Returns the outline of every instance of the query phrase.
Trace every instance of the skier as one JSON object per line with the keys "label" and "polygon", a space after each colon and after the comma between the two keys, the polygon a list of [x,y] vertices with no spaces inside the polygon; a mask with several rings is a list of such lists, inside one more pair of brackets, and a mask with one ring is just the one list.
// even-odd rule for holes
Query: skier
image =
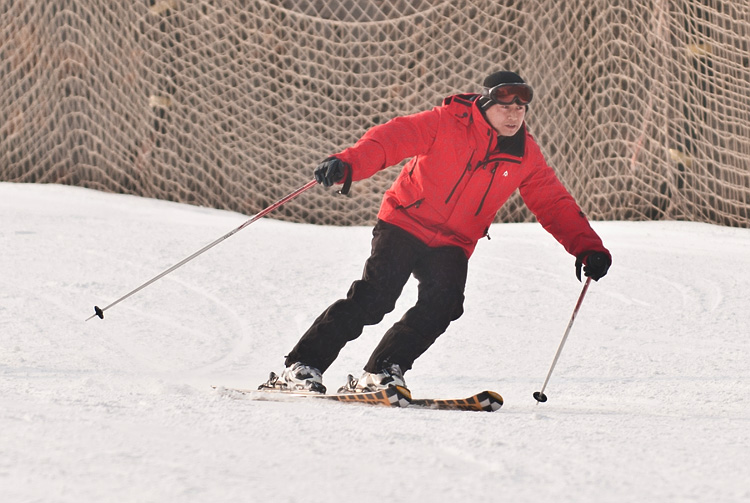
{"label": "skier", "polygon": [[485,78],[481,94],[463,94],[447,97],[441,106],[413,115],[398,117],[368,130],[354,146],[325,159],[314,171],[315,180],[327,187],[343,182],[346,191],[351,182],[360,180],[411,157],[392,186],[385,193],[373,231],[372,248],[361,279],[353,282],[346,297],[335,302],[320,315],[286,357],[286,366],[275,386],[283,388],[325,393],[322,376],[347,342],[360,336],[364,326],[378,324],[393,308],[411,274],[418,280],[418,301],[384,335],[365,366],[362,377],[347,384],[352,391],[372,391],[395,385],[406,387],[403,375],[462,312],[468,260],[480,238],[488,235],[489,227],[499,209],[516,189],[542,226],[576,259],[576,273],[580,281],[582,271],[596,281],[605,276],[611,263],[611,256],[568,191],[547,164],[534,138],[528,132],[524,118],[533,96],[532,88],[515,72],[498,71]]}

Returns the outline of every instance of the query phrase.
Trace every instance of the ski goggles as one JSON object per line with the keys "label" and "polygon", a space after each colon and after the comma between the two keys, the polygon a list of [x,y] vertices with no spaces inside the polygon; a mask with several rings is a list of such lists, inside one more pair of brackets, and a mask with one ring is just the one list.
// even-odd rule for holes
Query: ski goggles
{"label": "ski goggles", "polygon": [[532,87],[524,83],[505,83],[489,88],[483,87],[482,96],[497,104],[504,105],[518,104],[519,105],[527,105],[532,101],[533,93]]}

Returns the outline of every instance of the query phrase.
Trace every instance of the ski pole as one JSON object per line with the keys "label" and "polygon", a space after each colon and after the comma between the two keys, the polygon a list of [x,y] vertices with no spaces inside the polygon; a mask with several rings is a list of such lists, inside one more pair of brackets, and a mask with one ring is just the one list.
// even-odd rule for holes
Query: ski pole
{"label": "ski pole", "polygon": [[316,179],[311,181],[287,195],[281,199],[262,210],[238,227],[217,239],[151,279],[129,292],[110,304],[103,308],[94,305],[95,313],[84,321],[88,321],[97,316],[102,320],[104,317],[104,312],[165,276],[212,248],[279,207],[317,184]]}
{"label": "ski pole", "polygon": [[533,393],[533,397],[537,400],[537,403],[547,401],[547,396],[543,393],[559,358],[574,321],[580,308],[591,281],[591,277],[588,277],[584,285],[575,307],[568,325],[554,358],[541,390]]}

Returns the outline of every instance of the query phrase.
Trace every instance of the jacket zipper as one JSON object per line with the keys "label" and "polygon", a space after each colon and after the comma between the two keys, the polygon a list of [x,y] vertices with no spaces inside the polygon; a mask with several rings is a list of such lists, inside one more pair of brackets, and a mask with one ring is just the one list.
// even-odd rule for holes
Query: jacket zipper
{"label": "jacket zipper", "polygon": [[486,191],[481,200],[478,208],[474,216],[478,216],[482,209],[486,198],[488,195],[495,178],[495,174],[501,162],[508,162],[518,164],[521,162],[515,159],[503,158],[496,158],[495,160],[487,162],[493,162],[495,163],[491,171],[492,175],[487,187]]}
{"label": "jacket zipper", "polygon": [[[498,164],[497,161],[491,171],[492,176],[484,195],[474,216],[478,216],[484,204],[484,202],[488,194],[494,178]],[[487,132],[488,136],[490,136],[485,157],[483,161],[478,164],[477,168],[482,165],[486,166],[489,162],[489,159],[491,155],[492,143],[492,129],[488,129]]]}
{"label": "jacket zipper", "polygon": [[[472,161],[476,150],[473,150],[465,169],[462,173],[459,179],[452,189],[445,202],[446,205],[451,199],[457,189],[461,183],[464,177],[467,173],[471,171],[472,167]],[[478,169],[487,163],[487,160],[490,156],[492,144],[492,130],[488,128],[487,134],[490,138],[487,148],[484,160],[479,162],[475,168]]]}
{"label": "jacket zipper", "polygon": [[492,176],[487,186],[487,188],[482,198],[475,214],[475,216],[478,216],[482,209],[485,202],[485,200],[489,193],[495,177],[495,174],[500,163],[496,161],[491,171]]}
{"label": "jacket zipper", "polygon": [[472,168],[472,162],[475,151],[472,151],[469,161],[468,161],[464,170],[445,201],[445,205],[449,202],[457,189],[461,183],[466,174],[470,172]]}

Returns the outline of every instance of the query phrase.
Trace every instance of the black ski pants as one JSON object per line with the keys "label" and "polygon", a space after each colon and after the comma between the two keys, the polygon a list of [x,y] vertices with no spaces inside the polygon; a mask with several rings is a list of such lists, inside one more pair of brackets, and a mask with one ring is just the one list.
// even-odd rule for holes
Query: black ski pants
{"label": "black ski pants", "polygon": [[413,273],[418,282],[418,302],[392,327],[386,332],[365,366],[366,371],[376,373],[391,364],[398,364],[404,372],[411,369],[414,360],[424,353],[447,328],[451,321],[458,319],[463,313],[464,292],[467,274],[467,256],[459,247],[445,247],[431,248],[409,233],[394,225],[379,220],[374,228],[371,254],[365,264],[362,278],[351,285],[346,298],[336,301],[317,318],[286,358],[286,366],[300,361],[324,372],[333,363],[346,343],[360,336],[365,325],[374,325],[382,321],[385,315],[393,310],[406,282]]}

